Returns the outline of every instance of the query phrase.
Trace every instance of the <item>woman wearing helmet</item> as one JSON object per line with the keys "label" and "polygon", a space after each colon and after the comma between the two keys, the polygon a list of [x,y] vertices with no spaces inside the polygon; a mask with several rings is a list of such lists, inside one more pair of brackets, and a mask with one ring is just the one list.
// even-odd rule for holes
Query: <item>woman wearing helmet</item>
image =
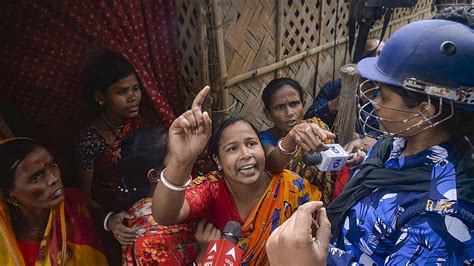
{"label": "woman wearing helmet", "polygon": [[328,214],[332,221],[336,247],[350,254],[353,260],[362,264],[461,264],[474,262],[474,221],[472,213],[474,209],[474,163],[471,144],[466,136],[473,135],[472,111],[474,107],[474,32],[462,24],[440,20],[429,20],[412,23],[402,28],[392,36],[379,57],[363,59],[357,66],[360,75],[377,83],[380,94],[372,103],[376,111],[370,115],[375,116],[386,136],[372,148],[363,164],[355,171],[341,196],[329,207]]}
{"label": "woman wearing helmet", "polygon": [[[463,24],[440,20],[427,20],[408,24],[392,35],[378,58],[366,58],[356,65],[361,76],[378,83],[379,96],[374,100],[367,99],[373,104],[375,112],[368,114],[377,118],[384,135],[370,150],[365,160],[353,173],[342,194],[331,203],[327,210],[332,226],[332,246],[328,255],[328,265],[346,265],[356,263],[367,265],[460,265],[473,265],[474,258],[474,156],[469,137],[474,135],[473,123],[474,97],[474,32]],[[302,240],[298,255],[313,254],[320,246],[319,240],[312,244],[305,237],[292,236]],[[278,247],[276,239],[289,240],[291,233],[276,229],[276,236],[270,236],[267,247]],[[279,250],[275,248],[269,254]]]}

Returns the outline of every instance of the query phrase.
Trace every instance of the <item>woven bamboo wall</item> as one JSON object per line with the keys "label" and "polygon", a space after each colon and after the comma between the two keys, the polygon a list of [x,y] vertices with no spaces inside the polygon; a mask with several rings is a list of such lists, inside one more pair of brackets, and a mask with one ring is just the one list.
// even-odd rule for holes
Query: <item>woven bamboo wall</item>
{"label": "woven bamboo wall", "polygon": [[[336,70],[350,61],[347,50],[347,36],[348,4],[341,0],[336,1],[324,0],[211,0],[205,1],[185,0],[176,0],[180,49],[183,67],[183,75],[188,86],[187,92],[188,100],[205,84],[213,83],[214,99],[218,101],[228,94],[227,107],[231,106],[230,113],[247,117],[259,130],[272,126],[263,112],[263,104],[260,100],[263,88],[272,78],[284,76],[293,78],[300,82],[305,90],[306,107],[310,104],[322,84],[333,78],[334,59]],[[396,9],[386,34],[386,38],[398,28],[410,22],[431,17],[431,0],[418,0],[417,6],[412,9]],[[371,34],[374,38],[380,35],[381,22],[377,22]],[[335,38],[338,44],[334,47]]]}
{"label": "woven bamboo wall", "polygon": [[208,47],[209,41],[207,37],[207,33],[209,25],[207,18],[207,8],[204,1],[186,0],[175,0],[178,31],[178,46],[181,57],[181,69],[185,83],[184,93],[186,97],[183,100],[183,105],[190,106],[195,95],[204,85],[210,82],[209,78]]}

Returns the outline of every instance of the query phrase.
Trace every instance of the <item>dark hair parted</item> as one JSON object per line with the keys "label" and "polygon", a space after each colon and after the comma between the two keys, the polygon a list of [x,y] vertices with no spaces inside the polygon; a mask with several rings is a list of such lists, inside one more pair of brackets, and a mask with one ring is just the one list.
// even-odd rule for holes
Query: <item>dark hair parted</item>
{"label": "dark hair parted", "polygon": [[109,50],[106,50],[91,60],[88,64],[86,71],[86,86],[89,91],[89,96],[94,97],[94,92],[99,91],[105,93],[106,89],[118,81],[136,72],[135,71],[132,65],[122,56],[116,53]]}
{"label": "dark hair parted", "polygon": [[31,152],[37,147],[41,147],[41,145],[35,141],[31,139],[23,138],[8,140],[6,143],[0,144],[0,188],[4,194],[13,188],[14,180],[16,171],[18,166],[23,159]]}
{"label": "dark hair parted", "polygon": [[295,89],[298,93],[300,97],[301,101],[303,101],[303,89],[299,83],[295,80],[290,78],[277,78],[268,83],[266,87],[264,88],[262,96],[262,100],[264,104],[264,106],[266,110],[270,110],[271,100],[272,95],[281,88],[286,85],[287,85]]}
{"label": "dark hair parted", "polygon": [[167,131],[165,127],[155,127],[139,128],[133,131],[122,140],[119,145],[120,149],[121,159],[119,163],[120,185],[123,189],[129,191],[129,193],[118,194],[119,200],[128,202],[132,204],[141,199],[147,197],[152,187],[147,176],[148,170],[153,169],[162,170],[164,167],[164,163],[167,152]]}
{"label": "dark hair parted", "polygon": [[[208,149],[208,153],[211,158],[215,157],[213,156],[219,157],[219,143],[222,136],[223,131],[228,127],[233,124],[240,121],[244,122],[250,125],[260,140],[259,132],[252,123],[245,119],[245,118],[238,116],[233,116],[231,117],[226,119],[219,124],[218,125],[215,129],[212,135]],[[239,132],[235,132],[235,134],[239,134]]]}
{"label": "dark hair parted", "polygon": [[[453,116],[440,125],[444,127],[448,130],[455,133],[455,136],[474,136],[474,116],[471,111],[461,109],[454,107],[454,112]],[[428,97],[432,103],[439,103],[439,98],[434,97],[412,91],[407,90],[400,87],[392,86],[388,86],[391,90],[399,95],[402,99],[405,105],[410,108],[414,108],[424,101],[428,101]],[[440,116],[438,119],[438,121],[450,115],[451,113],[451,108],[449,103],[443,102]],[[432,104],[435,108],[436,113],[439,112],[439,106],[436,104]]]}

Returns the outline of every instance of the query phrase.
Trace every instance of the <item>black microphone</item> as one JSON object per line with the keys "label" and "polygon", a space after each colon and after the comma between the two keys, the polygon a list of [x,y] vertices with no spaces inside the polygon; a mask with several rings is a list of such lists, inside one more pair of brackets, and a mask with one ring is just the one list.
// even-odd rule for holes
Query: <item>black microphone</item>
{"label": "black microphone", "polygon": [[238,222],[234,221],[229,221],[224,228],[221,239],[223,239],[227,240],[233,244],[237,244],[238,241],[242,231],[242,227],[241,226]]}
{"label": "black microphone", "polygon": [[308,151],[304,152],[302,160],[307,165],[316,165],[321,163],[322,161],[322,156],[321,152],[315,151]]}
{"label": "black microphone", "polygon": [[224,229],[220,240],[216,241],[211,241],[208,246],[205,256],[201,265],[207,266],[222,265],[240,265],[241,259],[243,254],[243,250],[242,250],[236,245],[240,237],[242,229],[241,225],[235,221],[229,221],[226,225]]}

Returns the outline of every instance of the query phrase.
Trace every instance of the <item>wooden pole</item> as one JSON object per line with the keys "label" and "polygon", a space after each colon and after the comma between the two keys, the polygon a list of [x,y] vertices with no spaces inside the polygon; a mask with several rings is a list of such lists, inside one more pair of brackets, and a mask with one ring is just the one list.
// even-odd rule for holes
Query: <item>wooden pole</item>
{"label": "wooden pole", "polygon": [[214,16],[214,27],[216,35],[216,42],[218,58],[219,70],[219,79],[217,83],[217,88],[220,93],[220,100],[221,104],[220,106],[223,111],[223,117],[225,118],[229,116],[229,112],[228,108],[229,106],[228,79],[226,61],[225,56],[225,52],[223,28],[223,16],[222,9],[221,0],[212,0],[212,8]]}
{"label": "wooden pole", "polygon": [[341,79],[341,83],[340,98],[337,115],[334,121],[333,132],[337,135],[338,143],[343,146],[350,142],[354,137],[357,119],[353,119],[357,116],[357,107],[356,96],[357,86],[359,79],[359,75],[357,72],[355,64],[347,64],[340,69]]}

